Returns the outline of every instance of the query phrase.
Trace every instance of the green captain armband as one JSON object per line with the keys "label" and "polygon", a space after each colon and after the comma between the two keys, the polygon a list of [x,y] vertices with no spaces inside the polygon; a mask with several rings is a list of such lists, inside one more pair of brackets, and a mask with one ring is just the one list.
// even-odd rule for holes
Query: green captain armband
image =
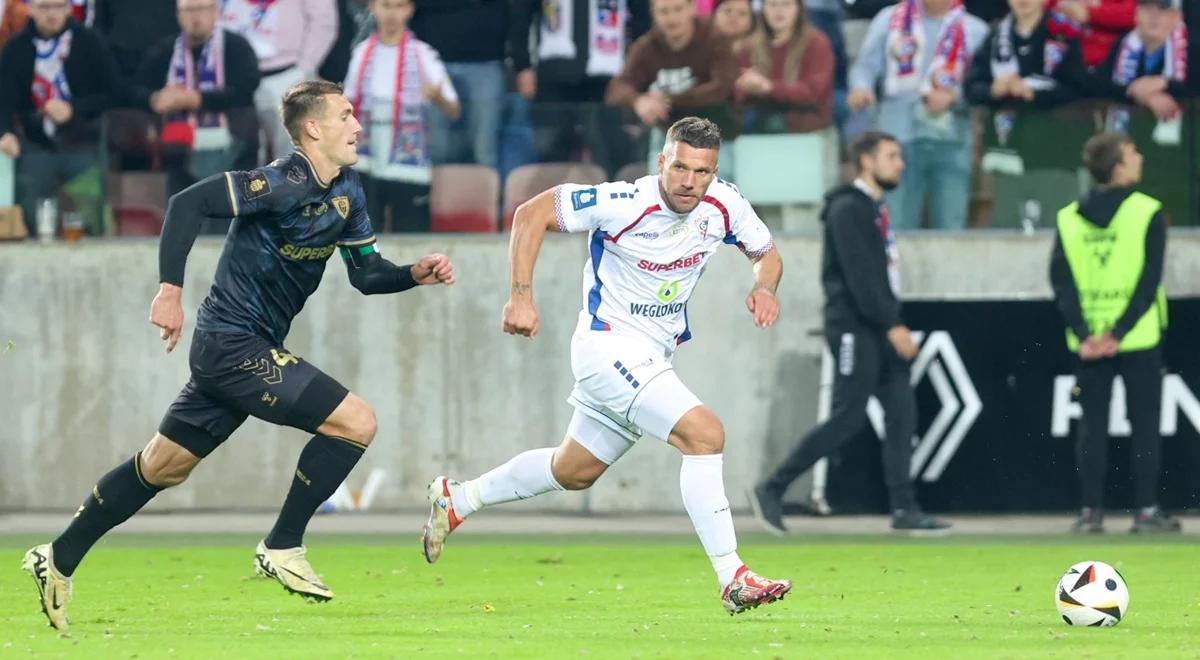
{"label": "green captain armband", "polygon": [[343,259],[350,265],[357,269],[364,267],[369,256],[373,254],[379,255],[375,239],[372,238],[365,242],[357,244],[344,245],[339,245],[339,249]]}

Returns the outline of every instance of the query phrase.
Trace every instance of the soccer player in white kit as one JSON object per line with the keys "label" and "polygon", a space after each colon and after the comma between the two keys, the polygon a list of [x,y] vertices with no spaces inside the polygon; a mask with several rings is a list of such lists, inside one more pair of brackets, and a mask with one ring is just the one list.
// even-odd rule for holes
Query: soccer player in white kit
{"label": "soccer player in white kit", "polygon": [[732,614],[780,599],[792,588],[789,580],[769,580],[749,570],[737,556],[735,532],[722,478],[724,431],[721,421],[679,379],[670,362],[677,346],[690,338],[686,307],[707,260],[722,245],[738,246],[753,262],[754,285],[745,302],[757,327],[770,327],[779,315],[776,293],[783,265],[767,228],[733,185],[716,178],[720,138],[719,128],[708,120],[688,116],[671,126],[657,163],[661,174],[593,186],[567,184],[545,191],[516,210],[510,247],[510,297],[503,311],[503,331],[533,338],[539,330],[539,315],[532,296],[533,267],[546,231],[590,232],[590,257],[583,272],[583,308],[572,340],[571,365],[577,381],[568,401],[576,408],[561,445],[524,452],[474,480],[460,483],[440,475],[429,486],[431,513],[423,534],[424,553],[431,564],[440,556],[447,536],[470,515],[488,506],[554,491],[587,489],[644,434],[664,440],[684,454],[679,479],[684,504],[717,575],[724,607]]}

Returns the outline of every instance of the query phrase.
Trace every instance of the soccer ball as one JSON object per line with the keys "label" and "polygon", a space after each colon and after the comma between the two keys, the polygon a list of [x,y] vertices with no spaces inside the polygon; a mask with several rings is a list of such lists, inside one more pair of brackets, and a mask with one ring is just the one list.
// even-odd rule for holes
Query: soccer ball
{"label": "soccer ball", "polygon": [[1058,612],[1068,625],[1101,627],[1117,625],[1127,612],[1130,595],[1124,579],[1116,569],[1106,563],[1095,561],[1086,561],[1072,565],[1060,579],[1056,588],[1056,601]]}

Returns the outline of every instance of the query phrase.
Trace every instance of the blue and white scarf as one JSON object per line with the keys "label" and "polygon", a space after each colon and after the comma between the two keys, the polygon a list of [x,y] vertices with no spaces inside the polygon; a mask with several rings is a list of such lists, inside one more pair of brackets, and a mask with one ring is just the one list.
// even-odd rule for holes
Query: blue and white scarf
{"label": "blue and white scarf", "polygon": [[[181,34],[176,40],[166,82],[168,86],[178,87],[202,93],[224,89],[225,83],[224,60],[224,31],[217,28],[202,49],[198,67],[185,34]],[[223,113],[207,111],[195,111],[175,114],[168,117],[166,121],[185,121],[198,128],[225,126],[225,117]]]}
{"label": "blue and white scarf", "polygon": [[[55,99],[68,102],[73,99],[65,72],[65,63],[70,53],[73,35],[73,29],[69,27],[57,37],[48,38],[34,37],[35,54],[34,73],[31,91],[34,108],[42,112],[47,102]],[[47,137],[54,138],[58,126],[46,115],[42,123],[43,130]]]}

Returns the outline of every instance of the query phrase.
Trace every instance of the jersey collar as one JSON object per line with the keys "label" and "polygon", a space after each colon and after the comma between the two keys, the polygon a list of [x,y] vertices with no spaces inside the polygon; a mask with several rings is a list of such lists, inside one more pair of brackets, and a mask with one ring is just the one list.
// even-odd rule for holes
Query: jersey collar
{"label": "jersey collar", "polygon": [[321,179],[309,157],[297,146],[294,153],[302,159],[308,168],[313,180],[314,180],[320,188],[328,188],[331,182],[327,182]]}

